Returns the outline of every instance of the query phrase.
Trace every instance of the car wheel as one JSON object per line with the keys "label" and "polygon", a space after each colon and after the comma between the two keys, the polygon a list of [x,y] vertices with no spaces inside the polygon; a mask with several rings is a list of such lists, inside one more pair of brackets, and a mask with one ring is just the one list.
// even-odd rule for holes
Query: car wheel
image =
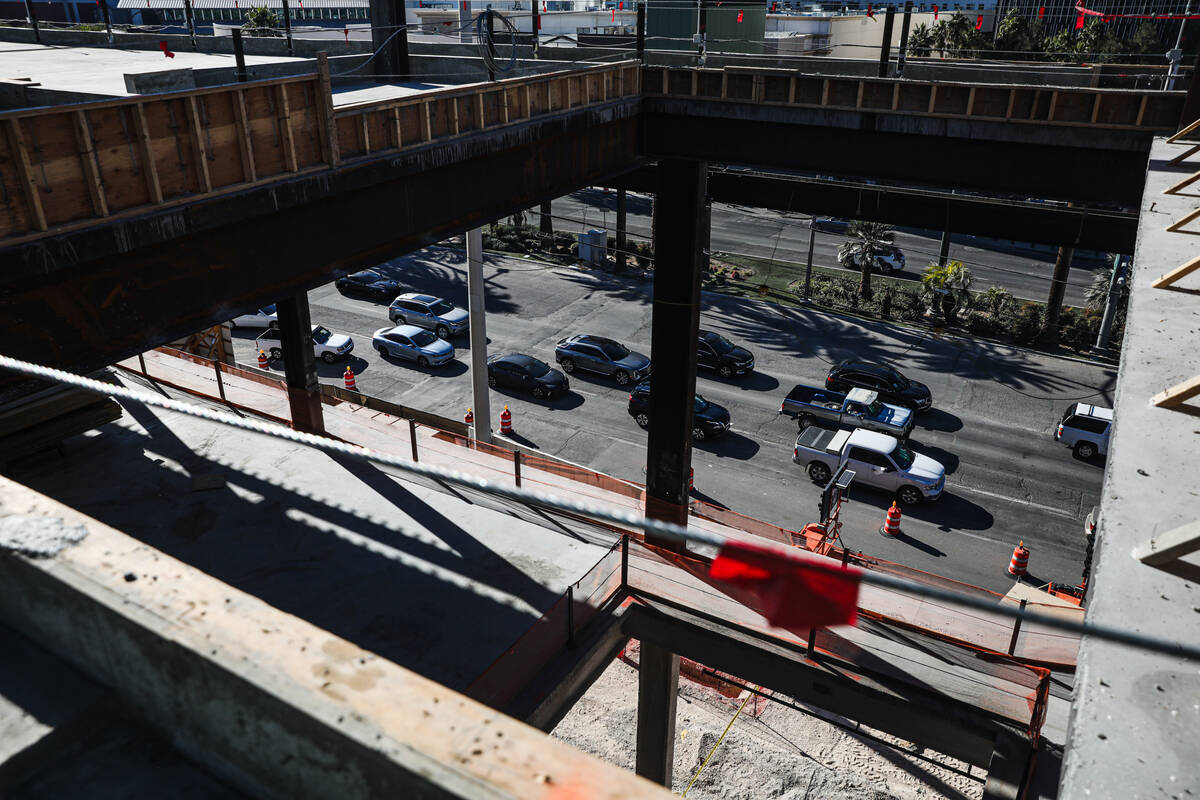
{"label": "car wheel", "polygon": [[628,384],[630,380],[629,374],[623,370],[619,370],[614,374],[614,378],[617,383],[622,386]]}
{"label": "car wheel", "polygon": [[496,387],[498,382],[494,375],[488,375],[488,386],[492,388]]}
{"label": "car wheel", "polygon": [[337,354],[332,352],[326,352],[321,355],[322,360],[331,365],[337,358]]}
{"label": "car wheel", "polygon": [[831,471],[827,464],[820,462],[812,462],[808,468],[809,477],[816,483],[822,486],[827,485],[831,476]]}
{"label": "car wheel", "polygon": [[230,320],[229,324],[230,324],[231,329],[235,329],[238,328],[238,323],[234,320]]}
{"label": "car wheel", "polygon": [[271,359],[276,360],[280,359],[282,356],[282,352],[280,348],[274,347],[270,349],[270,355]]}
{"label": "car wheel", "polygon": [[573,373],[575,369],[575,362],[570,358],[563,358],[560,363],[564,371],[568,373]]}
{"label": "car wheel", "polygon": [[923,498],[921,491],[915,487],[911,486],[903,486],[897,492],[897,497],[901,505],[910,506],[914,506],[919,504]]}
{"label": "car wheel", "polygon": [[422,368],[429,368],[430,364],[429,360],[424,356],[420,356],[417,361],[418,365]]}
{"label": "car wheel", "polygon": [[436,335],[440,338],[445,340],[449,338],[450,334],[449,328],[443,325],[439,325],[436,329]]}
{"label": "car wheel", "polygon": [[798,421],[799,430],[804,430],[815,422],[815,418],[812,414],[804,413],[799,416]]}
{"label": "car wheel", "polygon": [[532,390],[532,395],[534,398],[541,399],[546,396],[546,391],[543,387],[539,386],[535,386]]}
{"label": "car wheel", "polygon": [[732,368],[729,365],[723,364],[718,368],[718,373],[720,377],[728,379],[732,376],[733,372]]}
{"label": "car wheel", "polygon": [[380,356],[385,358],[388,357],[389,353],[386,347],[381,345],[377,347]]}
{"label": "car wheel", "polygon": [[708,436],[704,428],[697,426],[692,429],[692,437],[693,441],[702,441]]}
{"label": "car wheel", "polygon": [[395,315],[391,317],[391,321],[398,326],[407,324],[404,317],[400,315]]}
{"label": "car wheel", "polygon": [[1075,445],[1074,452],[1076,457],[1083,460],[1088,460],[1094,457],[1097,452],[1097,448],[1093,443],[1086,441],[1080,441]]}
{"label": "car wheel", "polygon": [[649,420],[648,413],[644,412],[641,412],[635,415],[635,420],[639,426],[643,428],[647,428],[649,424]]}

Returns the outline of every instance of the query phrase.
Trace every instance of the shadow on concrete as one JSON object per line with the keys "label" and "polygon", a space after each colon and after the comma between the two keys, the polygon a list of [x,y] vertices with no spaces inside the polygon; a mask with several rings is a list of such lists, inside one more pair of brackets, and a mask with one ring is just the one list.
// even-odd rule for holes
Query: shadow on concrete
{"label": "shadow on concrete", "polygon": [[[387,356],[380,356],[381,360],[387,364],[406,367],[420,374],[442,377],[456,377],[469,371],[469,365],[460,359],[456,358],[441,365],[424,367],[416,362],[389,355]],[[354,374],[358,374],[357,368]]]}
{"label": "shadow on concrete", "polygon": [[747,376],[723,378],[714,371],[714,370],[698,370],[699,377],[734,388],[750,391],[761,391],[765,392],[777,390],[780,385],[779,380],[768,374],[756,371]]}
{"label": "shadow on concrete", "polygon": [[945,557],[946,553],[935,547],[912,537],[902,531],[899,535],[892,537],[896,541],[901,542],[922,552],[935,557]]}
{"label": "shadow on concrete", "polygon": [[536,442],[522,435],[515,430],[505,434],[497,433],[495,439],[496,442],[502,443],[506,441],[516,443],[536,450],[538,446]]}
{"label": "shadow on concrete", "polygon": [[964,426],[961,418],[949,412],[935,407],[918,414],[916,418],[916,427],[931,431],[946,432],[956,432]]}
{"label": "shadow on concrete", "polygon": [[[937,526],[941,531],[949,533],[956,529],[967,530],[988,530],[994,525],[994,516],[987,510],[959,495],[946,491],[937,500],[914,506],[901,507],[904,517],[910,517]],[[895,498],[894,494],[863,485],[852,488],[851,495],[853,500],[880,508],[880,520]]]}
{"label": "shadow on concrete", "polygon": [[515,388],[502,386],[490,387],[490,391],[508,398],[517,399],[530,403],[557,410],[570,410],[580,407],[585,401],[584,397],[571,390],[559,394],[551,398],[536,398],[529,393]]}

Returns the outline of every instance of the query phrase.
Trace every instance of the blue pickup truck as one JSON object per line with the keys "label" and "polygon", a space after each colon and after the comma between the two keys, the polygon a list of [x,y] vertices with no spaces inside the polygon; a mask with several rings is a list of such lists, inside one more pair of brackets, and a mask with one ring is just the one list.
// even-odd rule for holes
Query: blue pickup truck
{"label": "blue pickup truck", "polygon": [[779,412],[797,419],[801,429],[820,422],[850,428],[860,428],[889,434],[903,440],[909,435],[915,422],[915,416],[911,410],[879,401],[877,392],[856,387],[846,394],[800,384],[794,387],[783,401]]}

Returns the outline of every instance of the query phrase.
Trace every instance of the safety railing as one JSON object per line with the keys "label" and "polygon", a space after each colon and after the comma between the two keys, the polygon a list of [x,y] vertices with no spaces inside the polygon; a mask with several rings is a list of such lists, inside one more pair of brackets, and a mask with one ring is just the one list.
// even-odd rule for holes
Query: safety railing
{"label": "safety railing", "polygon": [[1172,132],[1176,129],[1187,93],[1117,89],[1065,88],[877,78],[802,75],[796,71],[733,67],[717,69],[646,67],[643,76],[643,92],[646,97],[689,98],[803,108],[862,111],[1008,122]]}

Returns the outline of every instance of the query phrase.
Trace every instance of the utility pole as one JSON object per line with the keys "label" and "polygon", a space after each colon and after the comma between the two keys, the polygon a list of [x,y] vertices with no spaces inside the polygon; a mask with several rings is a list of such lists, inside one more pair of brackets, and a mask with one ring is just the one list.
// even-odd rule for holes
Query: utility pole
{"label": "utility pole", "polygon": [[1127,281],[1126,273],[1128,262],[1128,256],[1117,256],[1111,275],[1105,307],[1096,343],[1096,348],[1101,351],[1107,351],[1114,321],[1117,310],[1117,297],[1123,291]]}
{"label": "utility pole", "polygon": [[939,266],[945,266],[948,261],[950,244],[951,244],[951,232],[948,228],[943,231],[939,256]]}
{"label": "utility pole", "polygon": [[706,41],[707,13],[706,0],[697,0],[698,13],[697,20],[697,31],[694,38],[694,44],[698,45],[697,61],[697,65],[701,67],[705,66],[706,60]]}
{"label": "utility pole", "polygon": [[532,0],[532,18],[531,25],[533,38],[532,39],[532,56],[535,60],[539,58],[539,43],[541,23],[540,16],[540,10],[538,0]]}
{"label": "utility pole", "polygon": [[1174,90],[1182,58],[1182,51],[1181,47],[1185,28],[1187,21],[1186,17],[1191,15],[1193,0],[1188,0],[1188,2],[1184,16],[1185,18],[1180,21],[1180,25],[1174,47],[1167,55],[1170,61],[1170,65],[1168,75],[1167,90]]}
{"label": "utility pole", "polygon": [[111,26],[110,11],[108,5],[108,0],[100,0],[99,4],[104,22],[108,41],[110,44],[113,43],[113,34]]}
{"label": "utility pole", "polygon": [[490,418],[490,402],[486,363],[487,357],[487,341],[485,323],[485,292],[483,273],[482,229],[477,227],[468,231],[466,237],[468,268],[469,323],[470,329],[469,334],[471,354],[472,391],[474,418],[473,439],[487,443],[491,443]]}
{"label": "utility pole", "polygon": [[815,218],[810,219],[810,236],[805,275],[804,298],[806,302],[810,300],[811,296],[811,287],[812,265],[814,255],[815,235],[816,230],[813,224]]}
{"label": "utility pole", "polygon": [[191,0],[184,0],[185,19],[189,34],[191,46],[193,51],[197,50],[196,33],[193,6]]}
{"label": "utility pole", "polygon": [[1043,344],[1055,344],[1058,340],[1058,323],[1060,318],[1067,280],[1069,276],[1074,247],[1063,246],[1059,248],[1055,264],[1047,305],[1044,324],[1040,339]]}

